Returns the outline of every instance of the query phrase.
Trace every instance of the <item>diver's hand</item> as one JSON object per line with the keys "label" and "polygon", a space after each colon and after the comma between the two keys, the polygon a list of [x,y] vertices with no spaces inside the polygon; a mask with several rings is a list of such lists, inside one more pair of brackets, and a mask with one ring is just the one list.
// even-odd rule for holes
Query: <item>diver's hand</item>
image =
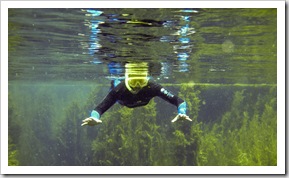
{"label": "diver's hand", "polygon": [[87,118],[83,120],[82,121],[81,127],[82,126],[89,125],[90,126],[94,126],[102,123],[102,121],[98,119],[92,117],[88,117],[90,118]]}
{"label": "diver's hand", "polygon": [[179,114],[170,122],[176,122],[178,120],[184,120],[193,121],[189,118],[190,117],[185,114]]}
{"label": "diver's hand", "polygon": [[99,119],[100,117],[100,115],[97,111],[93,110],[92,109],[91,116],[87,118],[82,121],[83,123],[80,125],[82,126],[86,125],[93,126],[97,125],[102,123],[103,122]]}

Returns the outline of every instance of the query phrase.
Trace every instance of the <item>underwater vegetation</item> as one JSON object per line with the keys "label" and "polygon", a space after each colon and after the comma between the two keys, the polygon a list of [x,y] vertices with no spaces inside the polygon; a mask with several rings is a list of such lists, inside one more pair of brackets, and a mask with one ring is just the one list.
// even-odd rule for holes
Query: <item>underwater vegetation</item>
{"label": "underwater vegetation", "polygon": [[204,125],[203,133],[201,137],[202,143],[200,147],[199,158],[199,165],[218,165],[253,166],[251,165],[258,166],[264,165],[271,166],[277,166],[277,115],[276,88],[273,87],[267,91],[263,89],[258,89],[260,93],[253,92],[245,89],[234,92],[233,99],[230,110],[225,112],[217,123],[213,123]]}
{"label": "underwater vegetation", "polygon": [[15,120],[15,119],[17,116],[16,111],[15,113],[15,108],[12,102],[11,103],[11,98],[9,94],[8,98],[9,102],[8,110],[9,116],[8,124],[9,124],[8,130],[9,134],[8,139],[8,165],[11,166],[15,166],[19,165],[19,161],[17,159],[18,151],[16,145],[19,140],[20,129],[20,125],[17,124]]}
{"label": "underwater vegetation", "polygon": [[[81,120],[89,115],[90,109],[94,107],[97,101],[101,101],[107,91],[100,87],[58,86],[21,86],[21,91],[15,83],[14,85],[9,85],[9,125],[8,129],[9,135],[9,166],[26,165],[82,165],[87,166],[92,165],[115,166],[119,165],[134,166],[157,165],[165,166],[174,165],[178,166],[187,165],[212,165],[231,165],[246,166],[253,165],[272,166],[277,165],[277,116],[276,87],[241,87],[187,86],[169,88],[178,92],[180,97],[186,100],[188,107],[188,113],[193,122],[182,121],[171,124],[171,120],[177,113],[175,107],[158,98],[153,99],[148,105],[132,109],[116,104],[102,116],[103,123],[95,127],[81,127]],[[216,104],[223,106],[223,109],[215,110],[209,110]],[[228,98],[221,101],[221,97],[211,97],[219,94]]]}

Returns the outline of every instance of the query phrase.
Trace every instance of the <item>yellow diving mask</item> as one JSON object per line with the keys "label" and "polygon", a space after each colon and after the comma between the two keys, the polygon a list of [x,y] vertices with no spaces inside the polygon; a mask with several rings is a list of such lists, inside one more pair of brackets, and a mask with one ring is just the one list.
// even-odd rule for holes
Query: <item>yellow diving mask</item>
{"label": "yellow diving mask", "polygon": [[147,78],[139,77],[135,77],[133,78],[129,78],[128,81],[128,85],[133,88],[138,87],[145,87],[147,85],[148,81],[148,80]]}
{"label": "yellow diving mask", "polygon": [[127,88],[131,93],[135,94],[139,92],[143,87],[147,86],[148,82],[148,67],[146,63],[142,63],[134,64],[136,63],[131,64],[131,63],[126,65],[125,82]]}

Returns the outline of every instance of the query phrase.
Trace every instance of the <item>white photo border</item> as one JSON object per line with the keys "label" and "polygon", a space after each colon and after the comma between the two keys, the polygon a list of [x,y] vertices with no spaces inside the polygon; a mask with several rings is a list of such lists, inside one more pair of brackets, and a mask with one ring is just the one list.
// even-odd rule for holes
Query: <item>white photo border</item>
{"label": "white photo border", "polygon": [[[146,1],[1,1],[1,174],[110,174],[108,175],[117,174],[182,174],[285,174],[285,86],[285,1],[149,1],[149,3]],[[277,136],[278,140],[277,145],[278,150],[277,159],[277,166],[232,166],[228,167],[224,166],[8,166],[8,44],[8,8],[90,8],[92,7],[103,8],[182,8],[186,7],[199,8],[277,8],[277,94]]]}

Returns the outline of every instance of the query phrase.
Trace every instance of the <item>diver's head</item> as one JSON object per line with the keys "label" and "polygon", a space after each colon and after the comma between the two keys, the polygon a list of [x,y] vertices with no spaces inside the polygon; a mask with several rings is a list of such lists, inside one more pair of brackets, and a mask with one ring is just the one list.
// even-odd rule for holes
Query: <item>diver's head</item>
{"label": "diver's head", "polygon": [[147,75],[142,75],[144,76],[140,75],[136,76],[137,75],[128,75],[125,80],[125,83],[127,88],[131,93],[136,94],[144,87],[147,86],[148,82],[148,80]]}
{"label": "diver's head", "polygon": [[126,64],[125,81],[126,86],[129,91],[134,94],[137,94],[143,87],[147,86],[148,82],[148,68],[147,63],[142,63],[134,64],[128,63],[130,64]]}

